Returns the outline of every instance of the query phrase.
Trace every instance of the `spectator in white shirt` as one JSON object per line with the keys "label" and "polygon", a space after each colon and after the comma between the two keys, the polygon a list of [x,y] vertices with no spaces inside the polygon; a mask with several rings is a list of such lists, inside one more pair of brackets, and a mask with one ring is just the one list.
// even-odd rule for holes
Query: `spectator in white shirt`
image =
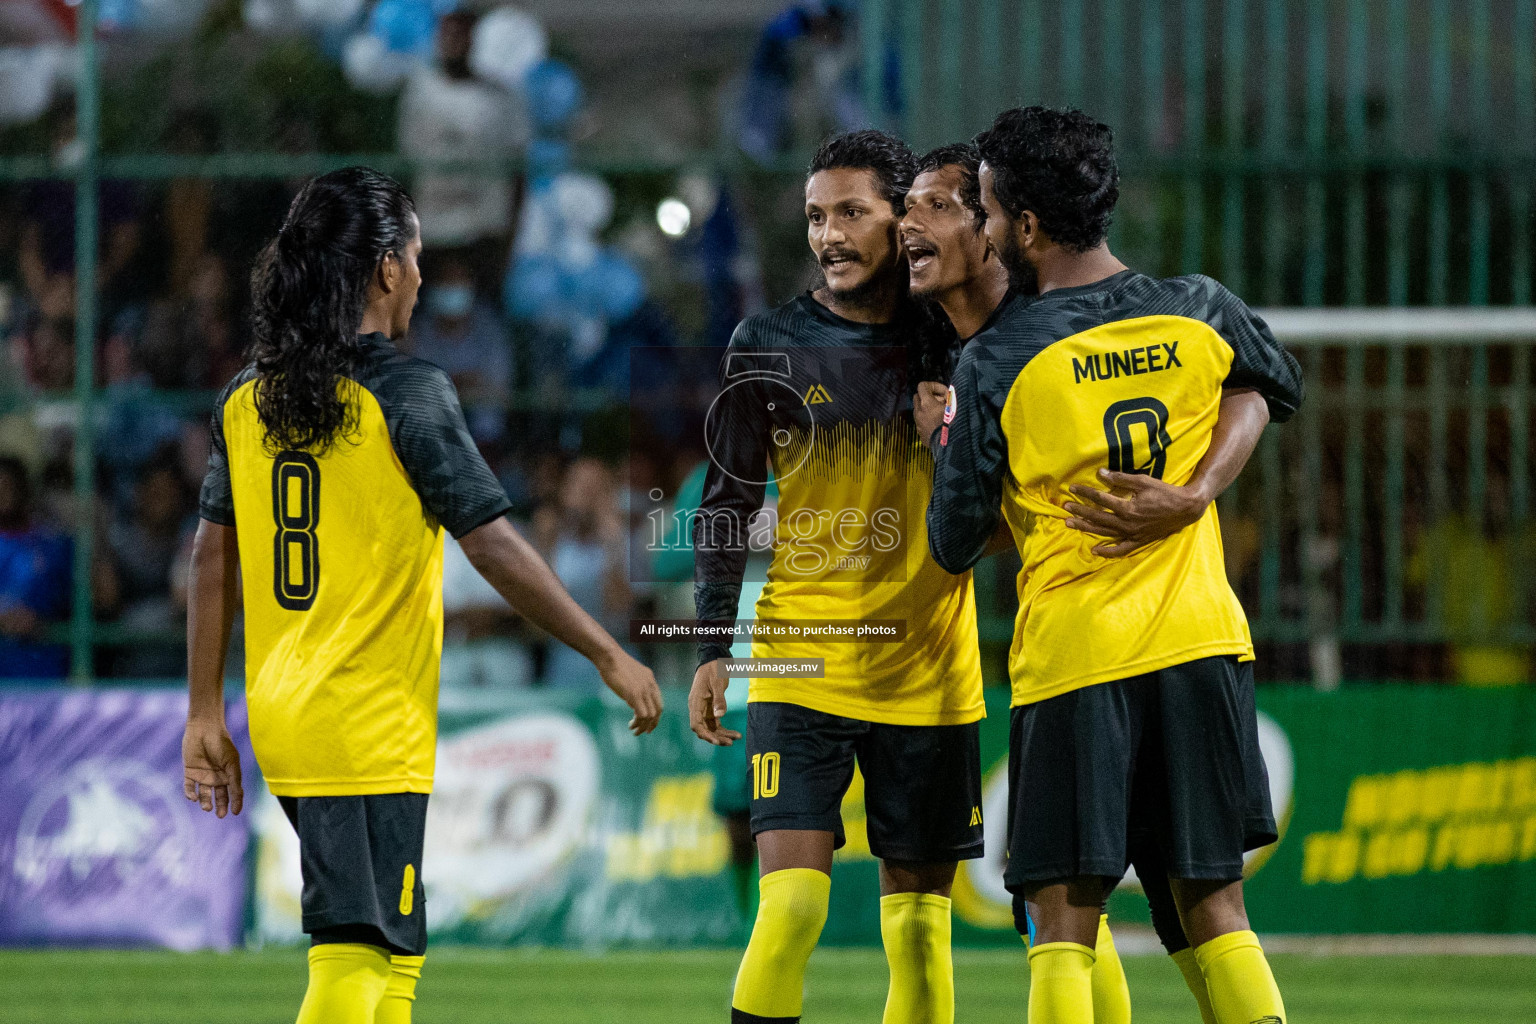
{"label": "spectator in white shirt", "polygon": [[[458,10],[442,17],[438,30],[436,66],[421,69],[410,79],[400,103],[398,146],[407,157],[435,161],[506,161],[518,159],[526,150],[532,129],[524,97],[474,76],[468,60],[476,16]],[[509,170],[502,173],[425,171],[417,176],[413,190],[424,245],[428,250],[463,249],[471,255],[471,265],[485,276],[480,289],[490,295],[499,285],[510,249],[522,188],[522,176]]]}

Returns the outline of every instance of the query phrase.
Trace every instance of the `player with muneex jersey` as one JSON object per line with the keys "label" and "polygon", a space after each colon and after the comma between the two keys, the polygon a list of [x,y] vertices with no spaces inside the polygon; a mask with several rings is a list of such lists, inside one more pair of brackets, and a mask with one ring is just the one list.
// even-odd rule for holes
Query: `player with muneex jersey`
{"label": "player with muneex jersey", "polygon": [[[1018,615],[1011,652],[1010,855],[1006,876],[1019,920],[1033,919],[1031,1024],[1088,1024],[1095,1018],[1090,980],[1103,891],[1124,871],[1130,834],[1140,831],[1157,843],[1218,1024],[1284,1023],[1282,999],[1242,907],[1242,854],[1277,838],[1256,728],[1249,633],[1243,612],[1227,581],[1214,506],[1191,527],[1118,559],[1094,553],[1095,539],[1071,528],[1063,505],[1099,481],[1099,470],[1143,474],[1181,485],[1191,477],[1210,445],[1224,389],[1254,388],[1264,395],[1272,419],[1288,419],[1302,399],[1298,366],[1245,304],[1213,280],[1199,276],[1157,280],[1130,270],[1112,255],[1104,239],[1119,187],[1109,128],[1082,114],[1034,107],[1006,112],[978,140],[986,234],[1014,278],[1015,291],[960,355],[949,411],[927,399],[915,412],[934,454],[934,485],[928,513],[929,543],[938,564],[963,573],[982,555],[1002,515],[1021,555]],[[1111,514],[1121,497],[1098,493]]]}
{"label": "player with muneex jersey", "polygon": [[[908,256],[912,295],[936,305],[964,345],[983,331],[1008,301],[1010,289],[1009,273],[986,237],[979,178],[980,155],[974,143],[944,145],[921,158],[902,222],[902,240]],[[1117,496],[1077,484],[1080,501],[1063,501],[1067,526],[1100,536],[1093,554],[1122,559],[1143,546],[1195,525],[1251,455],[1269,418],[1264,396],[1250,389],[1226,388],[1208,449],[1190,478],[1178,486],[1146,474],[1100,471],[1101,478],[1116,489]],[[1143,886],[1158,936],[1182,974],[1207,1024],[1211,1024],[1207,987],[1180,921],[1158,845],[1140,832],[1133,834],[1127,853]],[[1130,1024],[1132,1000],[1106,916],[1101,914],[1092,975],[1094,1024]],[[948,404],[948,379],[919,382],[916,406]]]}

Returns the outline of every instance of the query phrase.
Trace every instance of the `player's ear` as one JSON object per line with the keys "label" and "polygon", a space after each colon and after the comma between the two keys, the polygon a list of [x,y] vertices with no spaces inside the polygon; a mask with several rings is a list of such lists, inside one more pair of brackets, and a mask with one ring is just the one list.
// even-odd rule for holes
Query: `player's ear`
{"label": "player's ear", "polygon": [[1041,228],[1038,216],[1031,210],[1025,208],[1015,222],[1013,228],[1016,233],[1016,239],[1021,250],[1026,250],[1033,246],[1038,246],[1048,241]]}
{"label": "player's ear", "polygon": [[399,255],[391,250],[384,255],[380,262],[376,271],[376,283],[382,293],[386,295],[393,293],[401,284],[404,269]]}

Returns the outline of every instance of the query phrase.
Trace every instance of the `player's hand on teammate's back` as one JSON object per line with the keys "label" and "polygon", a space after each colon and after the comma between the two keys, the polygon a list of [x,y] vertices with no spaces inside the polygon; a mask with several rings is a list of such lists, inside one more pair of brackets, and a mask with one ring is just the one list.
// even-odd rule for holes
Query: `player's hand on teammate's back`
{"label": "player's hand on teammate's back", "polygon": [[651,670],[627,653],[619,651],[611,662],[598,666],[604,683],[635,712],[629,726],[631,732],[638,736],[652,732],[657,726],[663,707],[663,701],[659,687]]}
{"label": "player's hand on teammate's back", "polygon": [[183,739],[184,791],[187,799],[198,802],[204,811],[212,811],[221,819],[228,813],[239,814],[244,803],[239,753],[223,724],[189,719]]}
{"label": "player's hand on teammate's back", "polygon": [[1069,528],[1110,539],[1093,547],[1093,553],[1105,557],[1120,557],[1146,545],[1170,536],[1200,520],[1212,500],[1197,488],[1176,486],[1144,474],[1130,474],[1101,469],[1097,475],[1111,490],[1107,492],[1075,483],[1068,488],[1084,503],[1066,502],[1063,507],[1070,516],[1065,522]]}
{"label": "player's hand on teammate's back", "polygon": [[926,444],[941,424],[948,396],[948,386],[942,383],[930,381],[924,381],[919,383],[913,399],[913,417],[921,441]]}
{"label": "player's hand on teammate's back", "polygon": [[720,723],[727,710],[725,693],[727,685],[722,659],[716,659],[700,665],[696,672],[689,697],[689,716],[691,729],[699,738],[718,746],[730,746],[742,736],[740,732],[723,728]]}

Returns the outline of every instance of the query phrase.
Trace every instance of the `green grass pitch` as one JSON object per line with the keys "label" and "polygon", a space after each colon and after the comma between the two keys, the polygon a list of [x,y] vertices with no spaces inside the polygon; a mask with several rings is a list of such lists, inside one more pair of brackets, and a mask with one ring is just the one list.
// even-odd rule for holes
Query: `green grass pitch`
{"label": "green grass pitch", "polygon": [[[416,1024],[724,1024],[738,951],[624,952],[596,955],[567,952],[439,948],[428,955],[415,1016]],[[78,951],[0,952],[0,1020],[12,1024],[222,1024],[286,1024],[294,1019],[306,979],[303,951],[283,949],[225,955]],[[1512,956],[1314,956],[1282,954],[1271,959],[1294,1024],[1529,1024],[1536,1020],[1536,958]],[[873,1024],[880,1019],[887,977],[882,953],[877,950],[822,949],[811,960],[805,1009],[807,1024]],[[1028,981],[1021,951],[956,951],[958,1024],[1024,1024]],[[1198,1014],[1174,966],[1160,955],[1126,957],[1136,1024],[1199,1024]]]}

